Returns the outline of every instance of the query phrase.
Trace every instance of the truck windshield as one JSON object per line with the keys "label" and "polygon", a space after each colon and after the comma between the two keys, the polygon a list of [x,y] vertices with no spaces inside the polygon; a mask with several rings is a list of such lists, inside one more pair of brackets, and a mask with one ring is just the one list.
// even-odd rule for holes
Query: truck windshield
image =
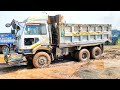
{"label": "truck windshield", "polygon": [[25,35],[46,35],[47,33],[46,25],[44,24],[40,24],[42,25],[30,25],[26,26],[25,33]]}

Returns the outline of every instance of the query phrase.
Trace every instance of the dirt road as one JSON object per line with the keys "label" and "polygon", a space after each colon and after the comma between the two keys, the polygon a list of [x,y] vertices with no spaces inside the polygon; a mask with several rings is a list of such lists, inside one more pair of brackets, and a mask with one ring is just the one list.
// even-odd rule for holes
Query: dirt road
{"label": "dirt road", "polygon": [[96,60],[92,60],[89,62],[78,62],[72,61],[60,62],[52,64],[51,64],[49,68],[37,69],[34,68],[34,69],[28,66],[11,67],[5,64],[3,59],[3,55],[0,55],[0,79],[120,79],[120,46],[105,46],[105,51],[101,58],[102,59]]}

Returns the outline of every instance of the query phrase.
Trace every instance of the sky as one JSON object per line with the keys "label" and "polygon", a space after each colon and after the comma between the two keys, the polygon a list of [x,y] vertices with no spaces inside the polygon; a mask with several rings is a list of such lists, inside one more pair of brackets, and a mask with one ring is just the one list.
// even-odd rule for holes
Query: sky
{"label": "sky", "polygon": [[[59,14],[63,15],[66,22],[67,23],[83,24],[112,24],[112,29],[120,29],[120,11],[45,11],[48,15],[55,15]],[[14,19],[21,22],[25,19],[30,16],[39,16],[43,11],[0,11],[0,33],[9,33],[11,29],[12,28],[9,28],[5,27],[6,22],[7,23],[9,23],[13,20],[11,19]]]}

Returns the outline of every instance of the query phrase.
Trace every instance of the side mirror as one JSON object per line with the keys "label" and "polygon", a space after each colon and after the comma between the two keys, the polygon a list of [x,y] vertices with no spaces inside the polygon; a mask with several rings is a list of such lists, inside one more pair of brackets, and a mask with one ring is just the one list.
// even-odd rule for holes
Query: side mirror
{"label": "side mirror", "polygon": [[10,27],[11,25],[12,24],[8,23],[4,25],[7,27]]}
{"label": "side mirror", "polygon": [[11,30],[11,34],[15,34],[15,30]]}

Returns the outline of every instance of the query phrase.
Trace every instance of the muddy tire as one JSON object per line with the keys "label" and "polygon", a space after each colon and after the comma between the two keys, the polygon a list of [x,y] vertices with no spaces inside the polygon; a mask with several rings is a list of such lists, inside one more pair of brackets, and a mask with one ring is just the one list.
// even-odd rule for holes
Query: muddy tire
{"label": "muddy tire", "polygon": [[3,46],[2,48],[2,52],[3,54],[6,53],[6,50],[8,54],[10,52],[10,48],[7,46]]}
{"label": "muddy tire", "polygon": [[34,56],[33,60],[33,64],[35,68],[41,68],[48,67],[50,65],[51,61],[51,57],[49,56],[50,55],[45,52],[39,52]]}
{"label": "muddy tire", "polygon": [[78,56],[79,54],[78,58],[79,56],[78,61],[83,61],[81,62],[85,61],[89,61],[90,59],[90,54],[88,50],[86,49],[82,49],[81,51],[80,49]]}
{"label": "muddy tire", "polygon": [[100,48],[98,47],[94,47],[92,50],[91,54],[91,58],[95,59],[99,59],[101,56],[102,52]]}

